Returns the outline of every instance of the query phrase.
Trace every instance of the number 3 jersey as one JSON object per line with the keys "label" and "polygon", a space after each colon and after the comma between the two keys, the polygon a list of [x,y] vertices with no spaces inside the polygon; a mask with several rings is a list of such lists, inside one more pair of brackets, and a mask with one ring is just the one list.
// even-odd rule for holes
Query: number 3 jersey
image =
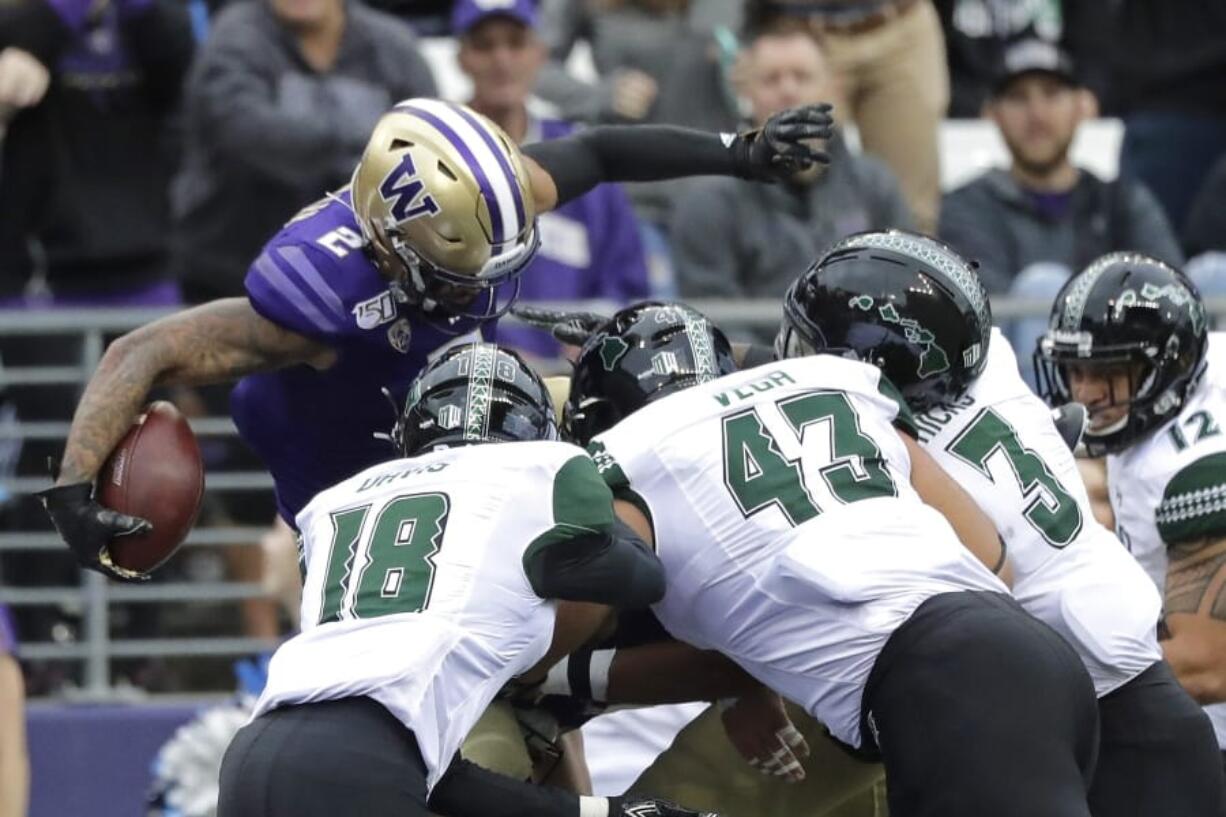
{"label": "number 3 jersey", "polygon": [[942,514],[923,504],[910,484],[910,456],[894,425],[911,422],[895,391],[875,367],[830,356],[816,356],[765,365],[693,387],[646,406],[597,438],[590,450],[615,495],[637,504],[649,516],[667,579],[666,597],[653,608],[672,635],[702,648],[720,650],[768,686],[801,705],[843,741],[860,744],[860,703],[869,671],[887,638],[925,599],[943,592],[969,589],[1005,592],[1005,587],[960,542]]}
{"label": "number 3 jersey", "polygon": [[302,632],[279,648],[271,661],[268,683],[255,709],[257,715],[282,705],[366,696],[378,701],[415,733],[432,788],[487,705],[506,682],[542,659],[551,641],[555,606],[536,595],[527,576],[525,563],[576,534],[608,530],[612,524],[612,497],[589,457],[577,447],[562,442],[540,441],[469,446],[386,463],[369,469],[317,495],[298,516],[305,575],[301,612]]}
{"label": "number 3 jersey", "polygon": [[[1168,566],[1167,548],[1179,542],[1226,538],[1226,435],[1220,425],[1226,418],[1226,333],[1214,332],[1209,335],[1206,370],[1200,382],[1189,394],[1180,414],[1123,452],[1106,457],[1109,496],[1119,536],[1159,589],[1164,588]],[[1221,746],[1226,749],[1226,703],[1206,707]]]}
{"label": "number 3 jersey", "polygon": [[985,370],[957,402],[915,416],[925,450],[973,497],[996,526],[1007,546],[1015,576],[1012,594],[1026,610],[1058,631],[1079,652],[1100,696],[1122,685],[1161,658],[1156,636],[1161,600],[1144,573],[1112,533],[1094,520],[1087,494],[1073,455],[1055,427],[1049,408],[1021,379],[1013,349],[999,330],[993,328]]}

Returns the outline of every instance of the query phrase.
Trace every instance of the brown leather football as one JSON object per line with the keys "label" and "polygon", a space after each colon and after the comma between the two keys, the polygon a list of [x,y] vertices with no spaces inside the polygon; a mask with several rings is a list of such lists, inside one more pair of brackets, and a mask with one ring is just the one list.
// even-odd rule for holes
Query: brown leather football
{"label": "brown leather football", "polygon": [[185,540],[194,523],[200,508],[204,487],[203,465],[197,441],[185,418],[171,402],[157,401],[147,406],[104,464],[99,476],[98,499],[106,507],[148,520],[153,530],[144,534],[115,537],[108,547],[112,560],[121,567],[140,572],[151,571],[167,560]]}

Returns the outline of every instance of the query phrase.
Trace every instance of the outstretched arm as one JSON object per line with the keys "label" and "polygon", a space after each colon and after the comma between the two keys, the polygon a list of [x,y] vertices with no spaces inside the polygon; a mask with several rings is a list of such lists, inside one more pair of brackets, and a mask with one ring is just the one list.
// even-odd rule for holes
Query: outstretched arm
{"label": "outstretched arm", "polygon": [[90,381],[75,413],[56,486],[39,494],[56,527],[83,565],[122,579],[140,577],[111,565],[105,548],[113,536],[139,532],[147,527],[146,522],[116,513],[93,501],[93,482],[103,463],[138,415],[153,385],[201,384],[230,381],[250,373],[271,370],[298,363],[327,366],[334,355],[327,347],[279,326],[260,316],[245,298],[223,299],[175,314],[130,332],[111,344]]}
{"label": "outstretched arm", "polygon": [[57,485],[92,480],[111,451],[137,416],[151,388],[158,385],[194,385],[232,381],[250,373],[271,370],[298,363],[322,361],[331,353],[325,346],[276,325],[259,315],[245,298],[224,299],[170,315],[124,335],[109,346],[84,393],[73,418]]}
{"label": "outstretched arm", "polygon": [[724,175],[764,181],[785,179],[817,162],[829,162],[826,154],[809,143],[830,138],[832,123],[829,105],[815,105],[785,111],[770,118],[764,127],[741,134],[719,134],[670,126],[598,126],[562,139],[528,145],[523,149],[538,212],[550,210],[585,193],[601,182],[653,181],[700,175]]}

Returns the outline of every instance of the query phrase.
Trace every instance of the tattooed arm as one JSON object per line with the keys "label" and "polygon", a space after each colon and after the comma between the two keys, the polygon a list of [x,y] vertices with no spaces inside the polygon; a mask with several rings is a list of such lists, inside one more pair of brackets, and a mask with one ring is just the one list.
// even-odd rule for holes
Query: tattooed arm
{"label": "tattooed arm", "polygon": [[334,353],[328,347],[278,326],[259,315],[245,298],[229,298],[170,315],[124,335],[109,346],[78,405],[67,441],[57,485],[92,481],[105,460],[139,413],[151,388],[156,385],[196,385],[231,381],[255,372],[268,371],[304,362],[324,369],[334,361]]}
{"label": "tattooed arm", "polygon": [[1162,642],[1164,654],[1183,686],[1202,704],[1226,701],[1226,538],[1210,538],[1171,545],[1165,593],[1166,622],[1172,637]]}

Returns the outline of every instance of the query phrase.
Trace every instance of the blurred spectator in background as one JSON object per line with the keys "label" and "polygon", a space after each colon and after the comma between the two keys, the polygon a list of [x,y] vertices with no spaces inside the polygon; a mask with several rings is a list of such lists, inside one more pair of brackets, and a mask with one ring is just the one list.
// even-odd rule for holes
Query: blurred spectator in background
{"label": "blurred spectator in background", "polygon": [[[0,152],[0,308],[175,306],[182,300],[169,263],[168,185],[178,158],[173,121],[195,45],[185,6],[180,0],[18,0],[0,5],[0,120],[8,122]],[[83,346],[78,335],[0,337],[0,350],[10,367],[82,366]],[[77,399],[77,384],[52,383],[13,385],[9,397],[24,422],[68,420]],[[76,581],[80,571],[67,560],[33,552],[7,552],[2,557],[10,584],[63,584]],[[59,624],[75,619],[74,611],[47,605],[19,609],[23,631],[34,640],[46,639]],[[58,452],[58,444],[34,438],[16,451],[0,441],[24,475],[45,475],[47,457]],[[6,511],[6,523],[21,529],[44,526],[37,501],[22,495]],[[31,686],[39,690],[59,682],[61,668],[33,663]],[[128,636],[153,635],[157,615],[137,615]]]}
{"label": "blurred spectator in background", "polygon": [[[523,272],[520,299],[557,302],[605,299],[621,304],[648,296],[647,270],[634,213],[623,190],[615,184],[604,184],[579,198],[537,218],[542,241],[538,255]],[[517,144],[558,138],[571,132],[574,126],[562,120],[539,118],[526,106],[539,71],[548,56],[536,32],[536,12],[533,0],[457,0],[453,10],[453,32],[459,40],[458,64],[474,85],[469,105],[501,126]],[[545,331],[507,323],[498,327],[496,339],[544,360],[560,358],[561,346]]]}
{"label": "blurred spectator in background", "polygon": [[[1226,154],[1215,165],[1203,183],[1190,208],[1183,233],[1184,249],[1189,259],[1184,269],[1206,298],[1226,298]],[[1226,323],[1220,317],[1214,320],[1218,329],[1226,327]]]}
{"label": "blurred spectator in background", "polygon": [[[537,95],[557,106],[563,118],[583,121],[668,124],[718,131],[735,131],[739,116],[730,77],[736,51],[735,32],[741,16],[736,0],[541,0],[541,34],[552,60],[543,67],[536,88]],[[671,288],[666,229],[674,201],[675,185],[666,182],[627,185],[626,189],[644,226],[644,240],[655,288],[669,295]],[[587,40],[600,78],[595,86],[568,73],[563,65],[577,41]]]}
{"label": "blurred spectator in background", "polygon": [[1176,229],[1183,228],[1191,202],[1216,161],[1226,153],[1226,4],[1220,0],[1116,0],[1108,5],[1114,82],[1124,114],[1125,130],[1120,159],[1121,173],[1134,175],[1151,189]]}
{"label": "blurred spectator in background", "polygon": [[1109,87],[1108,67],[1098,54],[1106,44],[1106,28],[1103,24],[1104,10],[1100,0],[934,0],[944,31],[948,56],[951,90],[949,112],[950,118],[976,118],[980,116],[1005,49],[1014,42],[1025,39],[1039,39],[1061,46],[1077,63],[1080,81],[1103,101]]}
{"label": "blurred spectator in background", "polygon": [[243,294],[243,276],[268,237],[320,192],[347,184],[377,118],[397,99],[436,94],[434,79],[419,51],[416,37],[406,24],[357,2],[342,0],[254,0],[228,5],[213,23],[210,36],[187,80],[185,161],[174,188],[176,262],[188,300],[194,303]]}
{"label": "blurred spectator in background", "polygon": [[[1183,259],[1177,240],[1159,205],[1141,183],[1122,178],[1107,183],[1070,162],[1069,149],[1088,107],[1089,93],[1079,86],[1070,57],[1057,47],[1037,39],[1016,43],[1005,52],[985,113],[997,126],[1011,156],[1009,170],[993,169],[946,195],[942,208],[940,236],[963,254],[979,263],[981,277],[989,292],[1034,299],[1052,299],[1070,274],[1106,252],[1133,249],[1177,266]],[[1046,325],[1045,318],[1017,321],[1010,336],[1021,357],[1028,356]],[[1030,366],[1023,366],[1023,376],[1031,377]]]}
{"label": "blurred spectator in background", "polygon": [[24,307],[55,303],[67,305],[168,305],[180,301],[167,264],[168,183],[177,159],[167,123],[180,98],[181,82],[192,57],[193,41],[185,7],[176,0],[25,0],[0,9],[0,119],[8,121],[0,164],[0,307]]}
{"label": "blurred spectator in background", "polygon": [[0,604],[0,817],[26,817],[29,791],[29,763],[25,727],[25,694],[21,669],[15,657],[16,639],[11,619],[5,606]]}
{"label": "blurred spectator in background", "polygon": [[940,201],[938,141],[938,127],[949,102],[949,78],[944,42],[939,20],[930,0],[830,0],[815,3],[810,0],[748,0],[747,17],[751,28],[760,28],[773,17],[784,16],[805,20],[816,36],[841,86],[835,109],[836,117],[856,124],[865,152],[881,157],[896,175],[917,225],[926,232],[935,229]]}
{"label": "blurred spectator in background", "polygon": [[[787,183],[765,186],[728,178],[702,178],[689,183],[678,204],[672,226],[674,260],[681,297],[780,298],[793,280],[826,248],[851,232],[892,227],[911,228],[912,220],[892,172],[875,158],[852,155],[838,132],[826,147],[832,161],[828,166],[816,166]],[[752,107],[754,123],[762,125],[770,115],[791,107],[818,102],[831,96],[832,74],[810,29],[794,21],[781,21],[748,39],[742,64],[743,92]]]}

